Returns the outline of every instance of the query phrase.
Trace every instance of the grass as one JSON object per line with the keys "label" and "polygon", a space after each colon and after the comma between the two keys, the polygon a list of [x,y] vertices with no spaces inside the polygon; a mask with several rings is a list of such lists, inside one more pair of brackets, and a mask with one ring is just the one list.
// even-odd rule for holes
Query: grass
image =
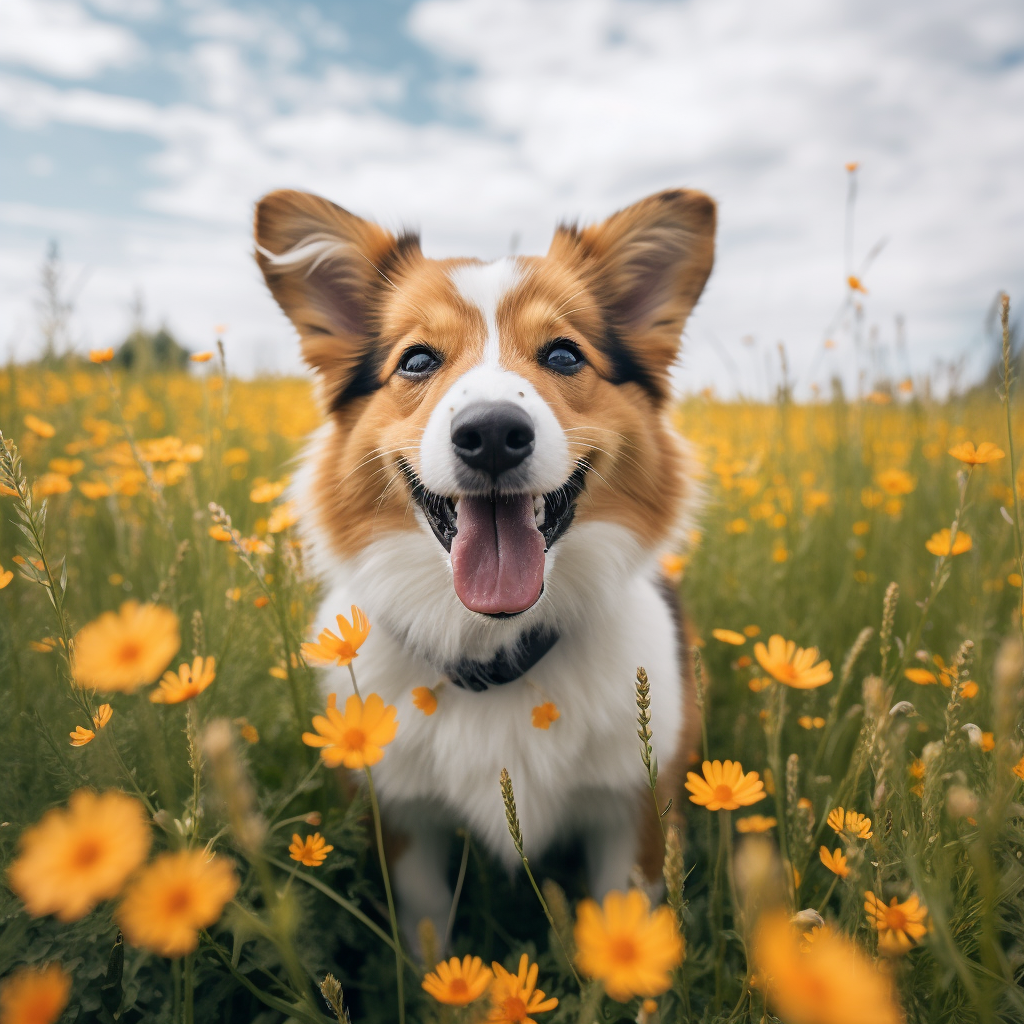
{"label": "grass", "polygon": [[[454,949],[514,968],[523,951],[539,962],[541,988],[561,1001],[540,1022],[774,1020],[750,974],[753,885],[742,871],[759,839],[735,833],[736,819],[751,811],[776,817],[769,857],[776,900],[791,912],[814,909],[874,959],[878,940],[863,907],[865,890],[904,900],[915,892],[929,909],[930,931],[909,953],[877,961],[893,979],[908,1021],[1024,1020],[1024,815],[1021,780],[1011,771],[1024,751],[1022,724],[1020,520],[1010,444],[1023,438],[1021,419],[990,393],[972,393],[941,402],[911,388],[807,405],[685,400],[675,411],[678,427],[694,444],[705,498],[685,551],[665,562],[677,576],[700,661],[706,757],[738,760],[764,778],[771,796],[742,812],[708,812],[674,793],[676,809],[686,808],[685,861],[669,891],[681,917],[687,955],[654,1013],[608,999],[593,983],[577,984],[570,964],[573,906],[585,894],[575,850],[559,851],[512,880],[470,838],[455,845],[450,875],[464,879],[454,922]],[[16,575],[0,592],[0,862],[6,868],[17,855],[19,835],[82,786],[139,793],[155,812],[156,848],[208,845],[236,862],[241,883],[237,896],[189,956],[174,961],[118,943],[111,901],[74,923],[29,917],[14,894],[0,886],[0,977],[25,964],[61,963],[74,979],[66,1021],[332,1021],[384,1022],[397,1019],[395,962],[404,963],[405,1010],[410,1021],[472,1020],[483,1011],[442,1008],[419,989],[424,967],[395,946],[371,810],[362,791],[342,784],[299,739],[323,700],[299,651],[319,596],[291,530],[250,494],[272,495],[316,420],[305,382],[285,379],[231,380],[212,362],[191,375],[131,376],[85,365],[8,367],[0,376],[0,426],[36,495],[30,512],[19,497],[0,497],[0,566]],[[68,733],[88,723],[97,699],[71,685],[65,651],[76,629],[131,597],[166,604],[181,621],[181,662],[198,653],[217,657],[217,681],[192,703],[154,707],[142,696],[112,695],[112,720],[87,746],[71,747]],[[766,683],[753,646],[774,633],[821,652],[833,665],[833,682],[804,692]],[[311,833],[314,822],[334,849],[321,868],[299,868],[287,855],[291,832]],[[946,453],[959,440],[996,441],[1011,457],[969,470]],[[872,818],[870,840],[841,839],[825,822],[837,804]],[[955,524],[973,543],[963,554],[936,558],[924,546],[933,533]],[[821,844],[846,851],[850,874],[840,880],[818,858]],[[212,539],[214,518],[269,547]],[[217,748],[201,745],[212,724],[230,737]],[[904,673],[929,668],[937,682],[918,686]],[[714,639],[713,628],[744,634],[739,646]],[[34,415],[54,428],[48,438],[24,425]],[[106,484],[107,496],[87,498],[89,482]],[[169,435],[198,451],[150,442]],[[658,748],[657,707],[652,707],[653,756]]]}

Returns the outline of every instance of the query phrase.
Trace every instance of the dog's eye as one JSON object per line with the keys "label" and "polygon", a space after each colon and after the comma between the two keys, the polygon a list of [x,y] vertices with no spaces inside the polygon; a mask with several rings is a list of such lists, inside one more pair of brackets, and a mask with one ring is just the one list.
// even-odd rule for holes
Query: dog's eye
{"label": "dog's eye", "polygon": [[584,358],[576,344],[568,339],[557,339],[548,346],[541,357],[541,364],[559,373],[568,375],[577,372],[584,364]]}
{"label": "dog's eye", "polygon": [[439,357],[428,348],[421,346],[416,346],[403,353],[398,364],[398,371],[401,375],[411,379],[420,379],[426,377],[440,367],[441,361]]}

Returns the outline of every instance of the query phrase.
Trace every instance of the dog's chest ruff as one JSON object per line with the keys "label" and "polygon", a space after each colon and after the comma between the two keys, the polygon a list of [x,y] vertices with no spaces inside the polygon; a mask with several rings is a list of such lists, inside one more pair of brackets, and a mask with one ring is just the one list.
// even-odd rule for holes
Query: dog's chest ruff
{"label": "dog's chest ruff", "polygon": [[[528,852],[539,853],[557,837],[607,820],[615,804],[629,799],[646,783],[636,736],[635,678],[637,665],[644,665],[650,678],[656,753],[664,764],[675,755],[682,729],[683,705],[676,634],[672,616],[655,583],[655,573],[636,542],[620,527],[592,522],[569,531],[546,580],[544,625],[558,634],[558,640],[521,678],[478,692],[443,681],[436,664],[453,664],[464,645],[472,648],[474,638],[457,630],[467,619],[443,574],[418,571],[417,552],[433,561],[437,542],[423,535],[426,548],[410,533],[401,544],[393,539],[331,574],[336,582],[324,603],[322,619],[352,603],[361,604],[375,624],[355,666],[362,692],[376,692],[398,709],[399,732],[374,771],[382,801],[398,816],[439,813],[453,823],[469,825],[494,853],[512,865],[518,858],[509,841],[499,786],[500,769],[507,768],[512,777]],[[411,691],[419,685],[437,689],[438,707],[429,717],[413,705]],[[547,730],[534,727],[532,708],[550,701],[560,714]],[[339,672],[330,679],[330,688],[344,694],[350,682]],[[428,659],[426,651],[444,652]]]}

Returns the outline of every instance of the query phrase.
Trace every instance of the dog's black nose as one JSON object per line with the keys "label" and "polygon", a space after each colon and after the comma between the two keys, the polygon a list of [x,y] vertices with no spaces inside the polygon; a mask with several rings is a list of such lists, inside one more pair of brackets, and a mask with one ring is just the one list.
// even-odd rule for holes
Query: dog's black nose
{"label": "dog's black nose", "polygon": [[535,436],[533,421],[525,411],[511,401],[477,402],[466,407],[454,417],[451,427],[451,439],[456,453],[463,462],[472,468],[482,470],[495,479],[502,473],[521,464],[534,450]]}

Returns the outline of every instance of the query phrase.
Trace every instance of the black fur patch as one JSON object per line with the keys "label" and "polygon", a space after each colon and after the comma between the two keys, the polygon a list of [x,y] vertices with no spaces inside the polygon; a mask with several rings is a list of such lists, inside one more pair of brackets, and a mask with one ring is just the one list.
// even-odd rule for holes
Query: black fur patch
{"label": "black fur patch", "polygon": [[382,385],[380,373],[384,360],[384,355],[375,338],[370,338],[354,371],[346,384],[331,400],[329,408],[330,413],[337,412],[352,400],[375,393]]}
{"label": "black fur patch", "polygon": [[603,339],[597,344],[612,363],[612,382],[616,384],[636,383],[653,396],[661,397],[664,388],[651,373],[639,362],[626,342],[614,327],[608,326]]}

